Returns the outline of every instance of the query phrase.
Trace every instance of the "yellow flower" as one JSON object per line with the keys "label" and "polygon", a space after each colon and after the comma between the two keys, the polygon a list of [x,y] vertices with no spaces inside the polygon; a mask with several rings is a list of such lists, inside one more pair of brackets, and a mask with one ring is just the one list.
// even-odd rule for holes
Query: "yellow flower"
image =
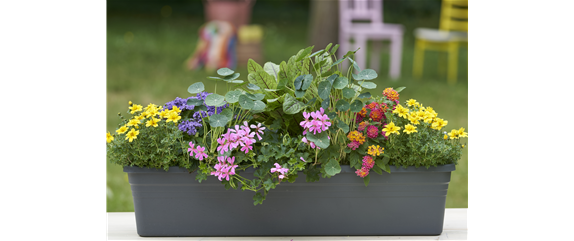
{"label": "yellow flower", "polygon": [[418,120],[422,120],[424,119],[426,115],[424,114],[427,113],[423,110],[420,110],[416,112],[416,115]]}
{"label": "yellow flower", "polygon": [[396,108],[392,113],[398,114],[399,117],[407,118],[408,116],[409,111],[408,109],[403,107],[399,104]]}
{"label": "yellow flower", "polygon": [[440,118],[435,118],[434,121],[431,126],[432,129],[440,130],[441,128],[446,126],[448,122],[449,121],[446,121]]}
{"label": "yellow flower", "polygon": [[111,132],[107,132],[106,135],[106,139],[107,143],[110,143],[113,139],[114,141],[114,137],[109,133]]}
{"label": "yellow flower", "polygon": [[130,143],[131,141],[132,143],[133,139],[137,139],[137,135],[139,134],[139,131],[134,130],[136,129],[131,129],[130,132],[128,132],[126,136],[126,140],[130,139],[129,140]]}
{"label": "yellow flower", "polygon": [[443,138],[446,140],[448,139],[448,136],[445,134]]}
{"label": "yellow flower", "polygon": [[166,110],[161,111],[159,114],[160,118],[168,118],[169,114],[171,111],[166,109]]}
{"label": "yellow flower", "polygon": [[426,111],[431,114],[433,118],[437,117],[438,116],[438,112],[437,114],[432,107],[428,107],[427,106]]}
{"label": "yellow flower", "polygon": [[158,109],[159,108],[153,108],[149,110],[145,113],[147,113],[150,115],[148,116],[146,116],[146,118],[150,116],[155,117],[155,116],[159,114]]}
{"label": "yellow flower", "polygon": [[144,112],[145,110],[146,112],[153,109],[156,109],[156,105],[151,103],[146,107],[144,108]]}
{"label": "yellow flower", "polygon": [[378,144],[377,146],[373,145],[370,145],[368,149],[368,154],[374,157],[378,156],[383,153],[384,153],[384,148],[381,148]]}
{"label": "yellow flower", "polygon": [[132,111],[129,113],[133,114],[139,111],[143,111],[142,110],[143,107],[140,105],[134,104],[136,105],[132,105],[132,106],[128,108]]}
{"label": "yellow flower", "polygon": [[410,134],[414,132],[419,132],[416,129],[416,127],[410,124],[406,124],[408,125],[405,125],[405,129],[403,131],[407,133],[408,134]]}
{"label": "yellow flower", "polygon": [[[170,111],[166,121],[167,122],[174,121],[172,122],[177,123],[177,121],[181,119],[181,115],[180,117],[176,111]],[[175,109],[175,106],[174,107]]]}
{"label": "yellow flower", "polygon": [[130,100],[128,103],[131,107],[132,103]]}
{"label": "yellow flower", "polygon": [[418,120],[418,117],[416,113],[412,113],[408,115],[408,119],[411,123],[416,125],[419,124],[420,124]]}
{"label": "yellow flower", "polygon": [[117,130],[115,131],[119,134],[122,134],[126,132],[128,129],[125,125],[121,127]]}
{"label": "yellow flower", "polygon": [[469,133],[464,132],[464,128],[461,127],[458,131],[458,136],[461,137],[468,137],[467,133],[468,134]]}
{"label": "yellow flower", "polygon": [[128,123],[127,122],[127,126],[131,126],[138,127],[138,124],[142,123],[140,122],[141,121],[135,118],[134,119],[130,119]]}
{"label": "yellow flower", "polygon": [[458,138],[458,130],[454,129],[453,130],[452,129],[450,133],[448,133],[448,134],[450,138],[450,139],[454,139]]}
{"label": "yellow flower", "polygon": [[392,133],[394,133],[398,135],[400,134],[399,131],[402,128],[395,126],[396,125],[392,122],[388,124],[383,129],[383,130],[385,133],[386,131],[385,136],[389,136]]}
{"label": "yellow flower", "polygon": [[151,126],[156,127],[158,126],[158,122],[162,121],[159,119],[157,119],[152,117],[151,119],[146,122],[146,127],[147,127]]}
{"label": "yellow flower", "polygon": [[465,146],[465,145],[461,145],[463,149]]}
{"label": "yellow flower", "polygon": [[433,116],[430,112],[426,111],[424,112],[425,114],[424,118],[423,118],[425,123],[432,123],[433,121]]}
{"label": "yellow flower", "polygon": [[409,107],[418,105],[418,102],[417,101],[413,99],[410,99],[406,102]]}
{"label": "yellow flower", "polygon": [[132,117],[135,119],[139,121],[140,121],[146,118],[144,114],[146,112],[141,113],[140,115]]}
{"label": "yellow flower", "polygon": [[172,111],[176,111],[177,113],[181,113],[181,111],[177,106],[173,106]]}

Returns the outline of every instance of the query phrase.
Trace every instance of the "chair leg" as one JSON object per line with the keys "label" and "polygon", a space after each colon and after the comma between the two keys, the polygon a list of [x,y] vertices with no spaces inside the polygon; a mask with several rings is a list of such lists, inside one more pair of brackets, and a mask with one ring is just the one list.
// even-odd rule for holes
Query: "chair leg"
{"label": "chair leg", "polygon": [[373,40],[371,44],[372,50],[373,51],[368,51],[371,53],[369,66],[371,66],[369,67],[377,72],[379,72],[380,62],[381,51],[382,45],[382,41]]}
{"label": "chair leg", "polygon": [[418,78],[422,76],[424,60],[424,51],[425,45],[424,40],[417,39],[415,42],[414,56],[413,65],[413,77]]}
{"label": "chair leg", "polygon": [[402,33],[394,35],[393,35],[391,39],[391,44],[390,49],[391,47],[390,60],[391,58],[390,65],[390,72],[389,74],[392,79],[395,79],[400,77],[401,68],[402,54],[402,48],[403,38]]}
{"label": "chair leg", "polygon": [[448,74],[447,79],[449,84],[455,84],[457,81],[457,74],[458,54],[458,50],[459,46],[458,42],[454,42],[450,44],[449,43],[448,56]]}

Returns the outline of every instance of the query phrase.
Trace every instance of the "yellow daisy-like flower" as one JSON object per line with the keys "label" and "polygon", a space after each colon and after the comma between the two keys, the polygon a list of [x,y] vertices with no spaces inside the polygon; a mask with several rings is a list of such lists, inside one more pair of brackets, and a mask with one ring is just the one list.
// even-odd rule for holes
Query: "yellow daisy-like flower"
{"label": "yellow daisy-like flower", "polygon": [[159,117],[162,118],[168,118],[169,114],[171,111],[169,110],[164,110],[160,112],[159,113]]}
{"label": "yellow daisy-like flower", "polygon": [[140,121],[146,118],[144,114],[146,112],[144,112],[139,115],[132,117],[135,119],[139,121]]}
{"label": "yellow daisy-like flower", "polygon": [[423,112],[425,113],[425,115],[423,119],[425,123],[432,123],[433,121],[433,115],[427,111]]}
{"label": "yellow daisy-like flower", "polygon": [[428,107],[427,106],[426,111],[431,114],[433,118],[436,118],[438,116],[438,112],[437,114],[432,107]]}
{"label": "yellow daisy-like flower", "polygon": [[153,126],[153,127],[157,127],[159,122],[162,120],[158,119],[152,117],[151,119],[146,122],[146,127]]}
{"label": "yellow daisy-like flower", "polygon": [[421,123],[418,121],[418,117],[416,113],[412,113],[408,115],[408,119],[411,123],[416,125]]}
{"label": "yellow daisy-like flower", "polygon": [[408,134],[410,134],[414,132],[419,132],[416,129],[416,127],[410,124],[406,124],[408,125],[405,125],[405,129],[402,131],[405,132]]}
{"label": "yellow daisy-like flower", "polygon": [[153,115],[148,111],[146,111],[141,114],[143,120],[143,118],[148,118]]}
{"label": "yellow daisy-like flower", "polygon": [[137,135],[139,134],[139,131],[134,130],[136,129],[131,129],[126,135],[126,140],[130,139],[129,140],[130,143],[131,141],[132,143],[133,139],[137,139]]}
{"label": "yellow daisy-like flower", "polygon": [[177,121],[181,119],[181,115],[180,117],[176,111],[170,111],[170,112],[167,118],[166,122],[174,121],[172,122],[177,123]]}
{"label": "yellow daisy-like flower", "polygon": [[464,132],[465,129],[461,127],[458,131],[458,136],[461,137],[468,137],[467,133],[468,134],[469,133]]}
{"label": "yellow daisy-like flower", "polygon": [[449,121],[446,121],[440,118],[435,118],[431,126],[432,129],[440,130],[441,128],[446,126],[448,122]]}
{"label": "yellow daisy-like flower", "polygon": [[127,126],[131,126],[138,127],[138,124],[142,123],[140,122],[141,121],[135,118],[134,119],[130,119],[128,123],[127,122]]}
{"label": "yellow daisy-like flower", "polygon": [[128,129],[125,125],[121,127],[117,130],[115,131],[119,134],[122,134],[126,132]]}
{"label": "yellow daisy-like flower", "polygon": [[386,131],[385,136],[389,136],[390,134],[394,133],[398,135],[400,134],[399,131],[401,128],[397,126],[392,122],[388,124],[383,129],[383,130],[385,133]]}
{"label": "yellow daisy-like flower", "polygon": [[457,139],[458,137],[458,130],[454,129],[453,130],[452,129],[450,133],[448,133],[448,134],[451,140],[452,139]]}
{"label": "yellow daisy-like flower", "polygon": [[426,115],[425,113],[427,113],[423,110],[420,110],[416,112],[416,117],[417,115],[418,120],[424,120],[424,119]]}
{"label": "yellow daisy-like flower", "polygon": [[368,154],[374,157],[381,155],[383,152],[384,154],[384,148],[381,148],[378,144],[377,146],[373,145],[372,145],[368,147]]}
{"label": "yellow daisy-like flower", "polygon": [[448,139],[448,135],[445,134],[443,138],[446,140]]}
{"label": "yellow daisy-like flower", "polygon": [[397,114],[399,117],[408,118],[409,109],[405,108],[399,104],[392,113]]}
{"label": "yellow daisy-like flower", "polygon": [[135,104],[131,106],[128,108],[132,111],[129,113],[133,114],[137,112],[142,111],[143,107],[140,105]]}
{"label": "yellow daisy-like flower", "polygon": [[148,113],[149,114],[148,118],[150,116],[154,117],[159,114],[158,108],[153,108],[149,110],[145,113]]}
{"label": "yellow daisy-like flower", "polygon": [[416,100],[412,99],[408,99],[410,100],[406,100],[408,101],[406,102],[409,107],[413,106],[417,106],[419,104]]}
{"label": "yellow daisy-like flower", "polygon": [[106,135],[106,139],[107,143],[110,143],[113,139],[114,141],[114,137],[109,133],[111,132],[107,132]]}
{"label": "yellow daisy-like flower", "polygon": [[145,106],[144,111],[146,111],[146,112],[152,109],[156,109],[157,105],[150,103],[146,108]]}
{"label": "yellow daisy-like flower", "polygon": [[172,109],[172,111],[176,111],[178,114],[182,112],[181,111],[177,106],[173,106]]}

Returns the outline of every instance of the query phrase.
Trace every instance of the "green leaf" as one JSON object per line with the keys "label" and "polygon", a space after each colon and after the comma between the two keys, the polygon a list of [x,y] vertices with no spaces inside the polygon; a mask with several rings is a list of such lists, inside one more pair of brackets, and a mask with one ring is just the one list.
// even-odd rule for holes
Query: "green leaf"
{"label": "green leaf", "polygon": [[350,110],[353,112],[360,112],[364,106],[363,102],[359,100],[356,100],[352,102],[350,106]]}
{"label": "green leaf", "polygon": [[367,188],[370,181],[370,174],[368,175],[367,176],[362,179],[364,179],[364,183]]}
{"label": "green leaf", "polygon": [[260,93],[254,94],[248,93],[244,94],[251,99],[255,101],[256,100],[260,100],[264,99],[265,95]]}
{"label": "green leaf", "polygon": [[342,58],[338,60],[333,63],[330,67],[336,66],[337,65],[344,61],[346,58]]}
{"label": "green leaf", "polygon": [[370,92],[364,92],[366,93],[362,93],[357,97],[360,98],[370,98],[371,96]]}
{"label": "green leaf", "polygon": [[295,96],[296,98],[300,98],[304,97],[304,96],[306,92],[306,91],[299,90],[295,90]]}
{"label": "green leaf", "polygon": [[394,90],[398,91],[397,92],[397,93],[400,92],[406,88],[407,87],[400,87]]}
{"label": "green leaf", "polygon": [[226,97],[213,93],[212,93],[205,98],[205,104],[208,106],[213,106],[218,107],[222,106],[226,104],[224,100],[225,98]]}
{"label": "green leaf", "polygon": [[275,79],[273,77],[263,70],[259,70],[258,72],[248,74],[248,78],[249,82],[258,86],[263,89],[274,89],[277,87],[277,83]]}
{"label": "green leaf", "polygon": [[342,100],[337,101],[336,105],[335,106],[338,110],[343,111],[343,112],[349,110],[350,106],[348,102],[344,100],[340,99]]}
{"label": "green leaf", "polygon": [[295,57],[295,62],[301,61],[302,60],[308,55],[311,53],[314,46],[311,46],[299,51]]}
{"label": "green leaf", "polygon": [[233,118],[233,112],[230,108],[226,108],[222,110],[220,114],[226,116],[228,118],[228,122],[232,120]]}
{"label": "green leaf", "polygon": [[349,56],[353,55],[361,48],[356,49],[358,50],[353,51],[349,51],[342,57],[345,58]]}
{"label": "green leaf", "polygon": [[228,81],[228,82],[233,80],[239,77],[240,75],[240,73],[235,73],[233,74],[232,74],[221,79],[225,80],[223,81]]}
{"label": "green leaf", "polygon": [[330,159],[330,161],[326,164],[325,169],[324,167],[326,173],[331,176],[333,176],[341,172],[341,168],[338,162],[334,159]]}
{"label": "green leaf", "polygon": [[370,89],[374,89],[378,86],[375,83],[371,82],[360,82],[360,84],[363,88]]}
{"label": "green leaf", "polygon": [[264,195],[263,195],[259,192],[257,192],[254,196],[253,198],[254,202],[253,201],[254,205],[254,206],[258,204],[262,204],[262,203],[265,199]]}
{"label": "green leaf", "polygon": [[382,164],[388,164],[390,159],[388,156],[385,156],[382,160]]}
{"label": "green leaf", "polygon": [[265,103],[260,100],[256,100],[255,102],[254,100],[254,105],[252,109],[251,109],[253,113],[256,113],[261,112],[265,109],[266,105]]}
{"label": "green leaf", "polygon": [[254,101],[250,99],[250,98],[243,94],[239,96],[238,101],[240,105],[243,109],[252,109],[254,106]]}
{"label": "green leaf", "polygon": [[330,141],[328,137],[329,137],[326,131],[322,131],[324,132],[318,133],[315,136],[313,133],[309,132],[307,132],[306,137],[308,140],[314,142],[316,146],[321,147],[319,148],[325,149],[329,147]]}
{"label": "green leaf", "polygon": [[328,81],[323,81],[319,83],[318,88],[318,93],[320,98],[325,99],[329,98],[329,96],[331,92],[331,83]]}
{"label": "green leaf", "polygon": [[323,50],[320,50],[310,55],[309,57],[313,57],[317,55],[318,54],[322,54],[325,50],[326,49],[321,49]]}
{"label": "green leaf", "polygon": [[300,75],[302,76],[298,76],[294,81],[294,86],[296,90],[300,90],[303,82],[304,76],[305,75]]}
{"label": "green leaf", "polygon": [[234,74],[234,71],[228,68],[221,68],[217,70],[217,73],[221,76],[228,76]]}
{"label": "green leaf", "polygon": [[242,80],[231,80],[227,82],[229,83],[240,84],[245,82]]}
{"label": "green leaf", "polygon": [[326,80],[330,82],[332,86],[334,83],[335,79],[339,77],[339,76],[338,74],[334,74],[330,76],[326,79]]}
{"label": "green leaf", "polygon": [[378,167],[378,166],[374,166],[370,169],[376,172],[377,174],[382,175],[382,171],[381,168]]}
{"label": "green leaf", "polygon": [[341,89],[345,88],[348,84],[349,83],[347,78],[343,76],[336,78],[333,83],[333,88],[337,89]]}
{"label": "green leaf", "polygon": [[301,88],[303,90],[307,90],[311,84],[313,80],[313,76],[310,74],[308,74],[304,76],[303,82]]}
{"label": "green leaf", "polygon": [[203,105],[203,100],[199,99],[195,99],[191,98],[193,99],[188,99],[186,104],[189,105],[194,106],[198,106]]}
{"label": "green leaf", "polygon": [[233,91],[231,91],[227,92],[225,96],[225,100],[229,103],[236,103],[238,101],[239,97],[242,93],[241,91],[237,90]]}
{"label": "green leaf", "polygon": [[295,114],[301,111],[303,105],[301,102],[297,101],[295,97],[292,96],[287,94],[285,97],[285,100],[283,104],[283,111],[287,114],[291,114],[289,115]]}
{"label": "green leaf", "polygon": [[257,63],[254,60],[250,59],[249,58],[247,66],[248,72],[250,74],[252,73],[256,73],[258,71],[263,71],[263,68]]}
{"label": "green leaf", "polygon": [[279,79],[278,75],[279,69],[280,71],[280,66],[271,62],[266,62],[263,67],[264,71],[268,73],[268,74],[272,76],[277,80]]}
{"label": "green leaf", "polygon": [[348,58],[348,60],[352,63],[354,68],[358,71],[361,72],[361,70],[356,62],[357,61],[352,60],[354,59]]}
{"label": "green leaf", "polygon": [[250,83],[247,85],[247,87],[248,89],[256,91],[261,89],[260,88],[260,87],[254,84]]}
{"label": "green leaf", "polygon": [[321,106],[322,108],[326,110],[328,109],[330,104],[330,99],[328,98],[326,98],[322,101]]}
{"label": "green leaf", "polygon": [[343,95],[343,97],[347,98],[348,99],[352,99],[355,95],[355,91],[353,89],[345,87],[342,91]]}
{"label": "green leaf", "polygon": [[370,69],[365,69],[358,73],[358,76],[363,80],[370,80],[374,79],[378,76],[376,72],[374,70]]}
{"label": "green leaf", "polygon": [[329,43],[325,48],[324,50],[327,51],[329,51],[329,49],[332,45],[332,43]]}
{"label": "green leaf", "polygon": [[209,117],[209,121],[211,126],[214,127],[224,127],[229,120],[227,117],[227,116],[220,114],[214,114]]}
{"label": "green leaf", "polygon": [[348,133],[349,131],[349,126],[345,123],[342,121],[338,121],[337,126],[338,127],[344,131],[344,133]]}
{"label": "green leaf", "polygon": [[362,167],[362,161],[360,156],[357,152],[353,151],[350,155],[350,166],[354,168],[359,169]]}
{"label": "green leaf", "polygon": [[188,87],[188,92],[192,94],[196,94],[201,92],[204,91],[205,88],[203,83],[202,82],[198,82],[193,84]]}
{"label": "green leaf", "polygon": [[331,49],[330,53],[333,54],[336,52],[339,47],[339,44],[337,44]]}

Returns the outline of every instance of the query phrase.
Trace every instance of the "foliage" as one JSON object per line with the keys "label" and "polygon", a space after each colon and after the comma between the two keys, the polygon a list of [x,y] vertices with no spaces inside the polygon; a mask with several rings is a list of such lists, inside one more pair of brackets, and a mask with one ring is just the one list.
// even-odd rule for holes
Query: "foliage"
{"label": "foliage", "polygon": [[[247,81],[239,80],[240,74],[226,68],[219,69],[211,79],[226,82],[226,93],[204,93],[205,86],[201,81],[188,86],[188,92],[197,96],[176,100],[165,105],[161,113],[149,106],[140,116],[153,119],[157,117],[160,128],[145,128],[135,141],[128,137],[123,137],[122,127],[113,135],[108,134],[108,158],[120,165],[161,168],[167,169],[171,166],[180,166],[197,172],[196,179],[201,182],[211,175],[215,176],[228,188],[255,191],[254,204],[261,204],[268,193],[283,181],[294,182],[300,171],[304,173],[308,182],[316,181],[336,175],[341,171],[341,165],[349,165],[357,170],[358,174],[368,186],[370,169],[379,174],[383,171],[390,172],[390,165],[425,167],[454,163],[460,158],[462,146],[454,139],[467,136],[463,129],[451,131],[451,138],[443,139],[440,130],[447,123],[438,118],[434,110],[409,100],[407,109],[399,105],[399,93],[405,88],[388,88],[379,96],[374,96],[367,90],[376,88],[376,84],[370,81],[377,78],[377,73],[370,69],[361,70],[353,58],[355,51],[350,51],[338,60],[334,54],[339,45],[329,45],[324,49],[314,52],[312,46],[304,49],[279,64],[267,62],[263,66],[249,59]],[[248,168],[256,168],[253,180],[240,176]],[[340,63],[350,61],[349,69],[342,70]],[[128,125],[139,117],[135,116],[121,124]],[[136,104],[131,106],[132,114],[138,109]],[[182,119],[178,128],[174,123]],[[157,139],[163,146],[157,145]]]}

